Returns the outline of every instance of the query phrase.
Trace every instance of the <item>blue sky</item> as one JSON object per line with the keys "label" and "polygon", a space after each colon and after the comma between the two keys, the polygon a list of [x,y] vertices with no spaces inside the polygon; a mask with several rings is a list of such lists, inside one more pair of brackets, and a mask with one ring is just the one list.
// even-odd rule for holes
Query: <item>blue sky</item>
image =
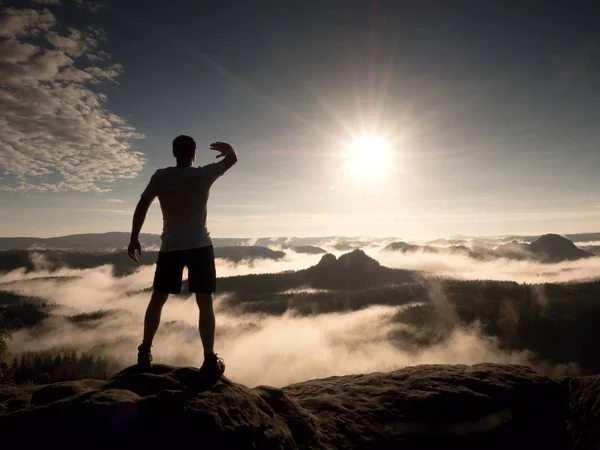
{"label": "blue sky", "polygon": [[[25,2],[5,1],[0,24],[0,109],[0,236],[54,236],[85,232],[130,231],[132,210],[154,169],[172,165],[171,140],[180,133],[193,135],[199,146],[197,164],[215,161],[208,144],[218,140],[232,143],[241,161],[214,185],[209,203],[209,229],[214,237],[305,236],[344,235],[422,237],[600,231],[600,95],[598,74],[600,35],[594,19],[600,11],[593,2],[359,1],[175,1],[168,3],[138,1],[41,0]],[[390,161],[379,173],[350,174],[343,163],[347,148],[363,131],[386,140]],[[161,232],[158,201],[152,206],[143,232]]]}

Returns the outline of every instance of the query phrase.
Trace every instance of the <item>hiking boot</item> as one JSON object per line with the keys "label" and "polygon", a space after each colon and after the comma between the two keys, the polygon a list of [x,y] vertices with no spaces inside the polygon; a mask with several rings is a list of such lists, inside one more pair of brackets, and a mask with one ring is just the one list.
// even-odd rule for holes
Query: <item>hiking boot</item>
{"label": "hiking boot", "polygon": [[142,368],[151,368],[152,357],[151,350],[151,345],[142,344],[138,347],[138,351],[137,364]]}
{"label": "hiking boot", "polygon": [[225,370],[225,364],[222,358],[218,357],[216,353],[212,355],[206,355],[203,363],[201,367],[200,366],[200,371],[217,379],[221,377]]}

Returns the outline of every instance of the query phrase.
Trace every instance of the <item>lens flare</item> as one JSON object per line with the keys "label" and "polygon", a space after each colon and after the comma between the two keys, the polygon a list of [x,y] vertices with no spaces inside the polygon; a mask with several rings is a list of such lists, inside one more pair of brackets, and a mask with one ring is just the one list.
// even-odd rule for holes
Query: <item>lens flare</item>
{"label": "lens flare", "polygon": [[387,142],[383,139],[374,135],[366,134],[358,137],[349,145],[344,155],[346,162],[346,166],[349,172],[364,179],[377,179],[382,176],[390,164],[390,154]]}

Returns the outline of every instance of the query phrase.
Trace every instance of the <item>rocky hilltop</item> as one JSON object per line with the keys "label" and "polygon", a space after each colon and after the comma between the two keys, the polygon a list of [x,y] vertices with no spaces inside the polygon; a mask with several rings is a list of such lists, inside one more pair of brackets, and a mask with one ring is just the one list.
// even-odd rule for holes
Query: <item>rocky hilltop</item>
{"label": "rocky hilltop", "polygon": [[596,449],[599,436],[598,400],[599,384],[597,377],[570,378],[558,381],[543,377],[524,366],[489,364],[472,365],[421,365],[391,372],[343,376],[302,382],[279,389],[267,386],[245,387],[225,377],[211,387],[200,388],[197,381],[198,372],[192,368],[157,365],[146,373],[139,373],[134,366],[117,374],[108,381],[84,380],[39,386],[8,387],[0,391],[0,426],[4,442],[16,442],[25,448],[39,443],[72,447],[93,443],[95,447],[157,444],[164,441],[170,445],[191,442],[200,448],[267,449],[425,449],[431,448],[492,449],[530,448],[551,449]]}
{"label": "rocky hilltop", "polygon": [[379,262],[365,254],[363,250],[357,249],[342,255],[338,258],[334,255],[330,253],[325,254],[320,260],[318,264],[306,270],[311,285],[315,287],[331,289],[357,289],[378,284],[381,280],[381,266]]}

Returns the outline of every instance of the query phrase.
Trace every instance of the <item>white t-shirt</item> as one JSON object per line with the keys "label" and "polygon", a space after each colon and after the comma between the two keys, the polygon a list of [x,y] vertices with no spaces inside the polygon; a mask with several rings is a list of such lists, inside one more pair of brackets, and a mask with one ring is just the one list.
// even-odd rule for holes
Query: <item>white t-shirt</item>
{"label": "white t-shirt", "polygon": [[151,200],[158,196],[163,217],[163,231],[161,237],[162,242],[160,251],[166,252],[191,249],[213,245],[206,225],[207,213],[207,204],[210,188],[215,180],[226,172],[227,168],[224,162],[220,161],[200,167],[187,167],[183,168],[171,167],[159,169],[155,172],[141,197]]}

